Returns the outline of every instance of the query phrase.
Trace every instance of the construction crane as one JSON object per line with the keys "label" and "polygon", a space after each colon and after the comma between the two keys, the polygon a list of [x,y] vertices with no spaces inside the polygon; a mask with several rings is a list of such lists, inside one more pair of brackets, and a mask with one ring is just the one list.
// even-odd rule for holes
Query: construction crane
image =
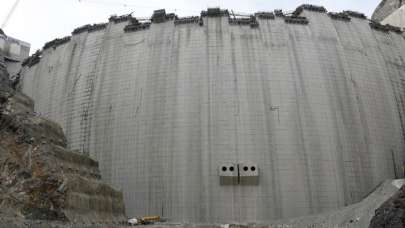
{"label": "construction crane", "polygon": [[3,29],[7,26],[7,24],[15,11],[18,5],[21,0],[16,0],[13,5],[11,9],[7,15],[0,28]]}

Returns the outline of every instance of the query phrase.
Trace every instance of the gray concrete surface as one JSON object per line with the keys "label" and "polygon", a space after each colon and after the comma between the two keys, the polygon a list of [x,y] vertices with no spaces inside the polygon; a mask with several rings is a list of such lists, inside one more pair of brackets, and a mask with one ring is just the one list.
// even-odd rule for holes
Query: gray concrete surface
{"label": "gray concrete surface", "polygon": [[[71,149],[77,149],[99,161],[103,178],[124,191],[128,216],[159,215],[174,221],[211,222],[259,222],[325,212],[360,201],[385,179],[403,177],[404,149],[404,112],[405,40],[402,34],[372,30],[367,19],[353,18],[349,21],[331,19],[327,14],[305,10],[301,15],[309,18],[309,25],[286,23],[280,16],[273,20],[258,19],[259,27],[230,25],[227,17],[203,17],[203,27],[196,23],[176,25],[171,21],[151,25],[149,29],[128,33],[122,31],[129,22],[109,23],[105,29],[77,34],[67,43],[44,51],[40,63],[23,69],[23,91],[35,100],[37,112],[58,122],[63,126]],[[217,169],[224,163],[256,163],[260,171],[258,185],[221,185]]]}
{"label": "gray concrete surface", "polygon": [[379,5],[373,14],[372,19],[382,23],[383,24],[388,24],[399,27],[404,28],[405,28],[405,1],[401,0],[383,0]]}
{"label": "gray concrete surface", "polygon": [[372,16],[372,19],[380,22],[384,20],[384,19],[395,11],[402,6],[405,2],[401,0],[382,0],[374,12]]}
{"label": "gray concrete surface", "polygon": [[[404,183],[403,179],[399,180],[388,180],[382,183],[371,193],[365,199],[358,203],[336,210],[326,213],[315,215],[268,222],[270,223],[255,223],[223,224],[179,223],[162,223],[144,226],[139,227],[156,228],[305,228],[364,228],[369,227],[370,221],[375,214],[375,210],[391,197],[396,194]],[[10,219],[5,219],[0,217],[0,228],[15,228],[36,227],[45,228],[49,227],[56,228],[104,228],[111,227],[117,228],[129,226],[113,224],[66,223],[45,221],[21,221]]]}
{"label": "gray concrete surface", "polygon": [[[272,222],[266,226],[273,228],[279,227],[298,228],[304,227],[319,228],[365,228],[369,227],[370,222],[375,214],[375,210],[377,209],[392,196],[397,193],[404,183],[403,179],[399,180],[389,180],[385,181],[366,197],[365,199],[358,203],[333,211],[316,215],[297,218],[282,220],[276,222]],[[255,225],[255,227],[260,227],[259,225]]]}
{"label": "gray concrete surface", "polygon": [[30,44],[26,42],[17,39],[0,33],[0,51],[4,53],[5,58],[5,62],[10,76],[15,76],[21,69],[21,65],[22,61],[28,57],[29,57],[30,49]]}
{"label": "gray concrete surface", "polygon": [[396,26],[403,28],[405,28],[405,5],[403,5],[403,6],[396,10],[391,14],[386,17],[382,22],[384,24],[388,24]]}

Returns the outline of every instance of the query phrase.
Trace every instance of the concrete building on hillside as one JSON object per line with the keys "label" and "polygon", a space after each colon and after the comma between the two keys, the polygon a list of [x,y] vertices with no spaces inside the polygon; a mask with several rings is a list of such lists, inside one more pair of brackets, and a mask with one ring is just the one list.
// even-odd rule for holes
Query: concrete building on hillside
{"label": "concrete building on hillside", "polygon": [[6,35],[3,30],[0,29],[0,51],[4,52],[5,58],[5,62],[10,76],[13,76],[17,74],[21,69],[21,65],[24,59],[28,58],[29,57],[30,49],[30,44],[26,42],[22,41]]}
{"label": "concrete building on hillside", "polygon": [[139,20],[129,15],[111,17],[108,23],[83,26],[74,30],[72,36],[48,42],[42,50],[25,61],[22,74],[23,92],[35,100],[37,113],[55,120],[63,126],[70,147],[99,161],[102,174],[105,180],[124,191],[128,216],[159,215],[174,221],[209,222],[262,221],[299,216],[332,210],[361,200],[386,179],[403,177],[405,142],[405,40],[401,30],[369,21],[364,14],[355,12],[329,13],[322,6],[302,5],[293,14],[285,15],[282,11],[260,12],[253,15],[235,15],[223,9],[209,9],[194,17],[180,18],[163,10],[156,11],[150,21]]}
{"label": "concrete building on hillside", "polygon": [[383,0],[378,7],[374,13],[372,17],[372,19],[382,23],[383,24],[388,24],[399,27],[404,28],[405,28],[405,0]]}

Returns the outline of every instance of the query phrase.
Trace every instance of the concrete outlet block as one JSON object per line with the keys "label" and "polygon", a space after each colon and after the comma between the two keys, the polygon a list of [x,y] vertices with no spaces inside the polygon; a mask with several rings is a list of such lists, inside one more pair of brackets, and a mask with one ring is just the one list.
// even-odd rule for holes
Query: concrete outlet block
{"label": "concrete outlet block", "polygon": [[218,166],[218,172],[220,179],[220,184],[223,185],[237,185],[238,183],[238,165],[233,163],[224,163]]}
{"label": "concrete outlet block", "polygon": [[240,184],[243,185],[258,185],[259,183],[259,169],[257,164],[252,162],[246,162],[238,164],[238,165],[240,180]]}

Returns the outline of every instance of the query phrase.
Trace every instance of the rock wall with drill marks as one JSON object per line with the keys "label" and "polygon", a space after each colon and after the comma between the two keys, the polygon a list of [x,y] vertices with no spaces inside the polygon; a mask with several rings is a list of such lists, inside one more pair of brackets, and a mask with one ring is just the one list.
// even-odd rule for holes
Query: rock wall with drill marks
{"label": "rock wall with drill marks", "polygon": [[[373,30],[367,20],[353,17],[350,21],[335,20],[323,13],[304,10],[301,14],[309,19],[308,25],[286,23],[280,16],[272,20],[258,19],[259,27],[230,25],[227,17],[203,17],[204,26],[193,24],[175,25],[172,21],[153,23],[149,29],[128,33],[122,32],[128,22],[116,23],[110,22],[105,30],[74,35],[69,43],[45,50],[39,63],[23,70],[23,91],[35,99],[37,112],[58,122],[64,127],[71,149],[78,149],[99,161],[103,178],[124,191],[128,216],[159,215],[177,221],[218,222],[243,221],[261,221],[305,215],[330,210],[359,201],[385,179],[403,176],[404,147],[404,113],[405,39],[401,34]],[[260,169],[259,184],[255,186],[220,185],[218,171],[220,164],[254,162]]]}

